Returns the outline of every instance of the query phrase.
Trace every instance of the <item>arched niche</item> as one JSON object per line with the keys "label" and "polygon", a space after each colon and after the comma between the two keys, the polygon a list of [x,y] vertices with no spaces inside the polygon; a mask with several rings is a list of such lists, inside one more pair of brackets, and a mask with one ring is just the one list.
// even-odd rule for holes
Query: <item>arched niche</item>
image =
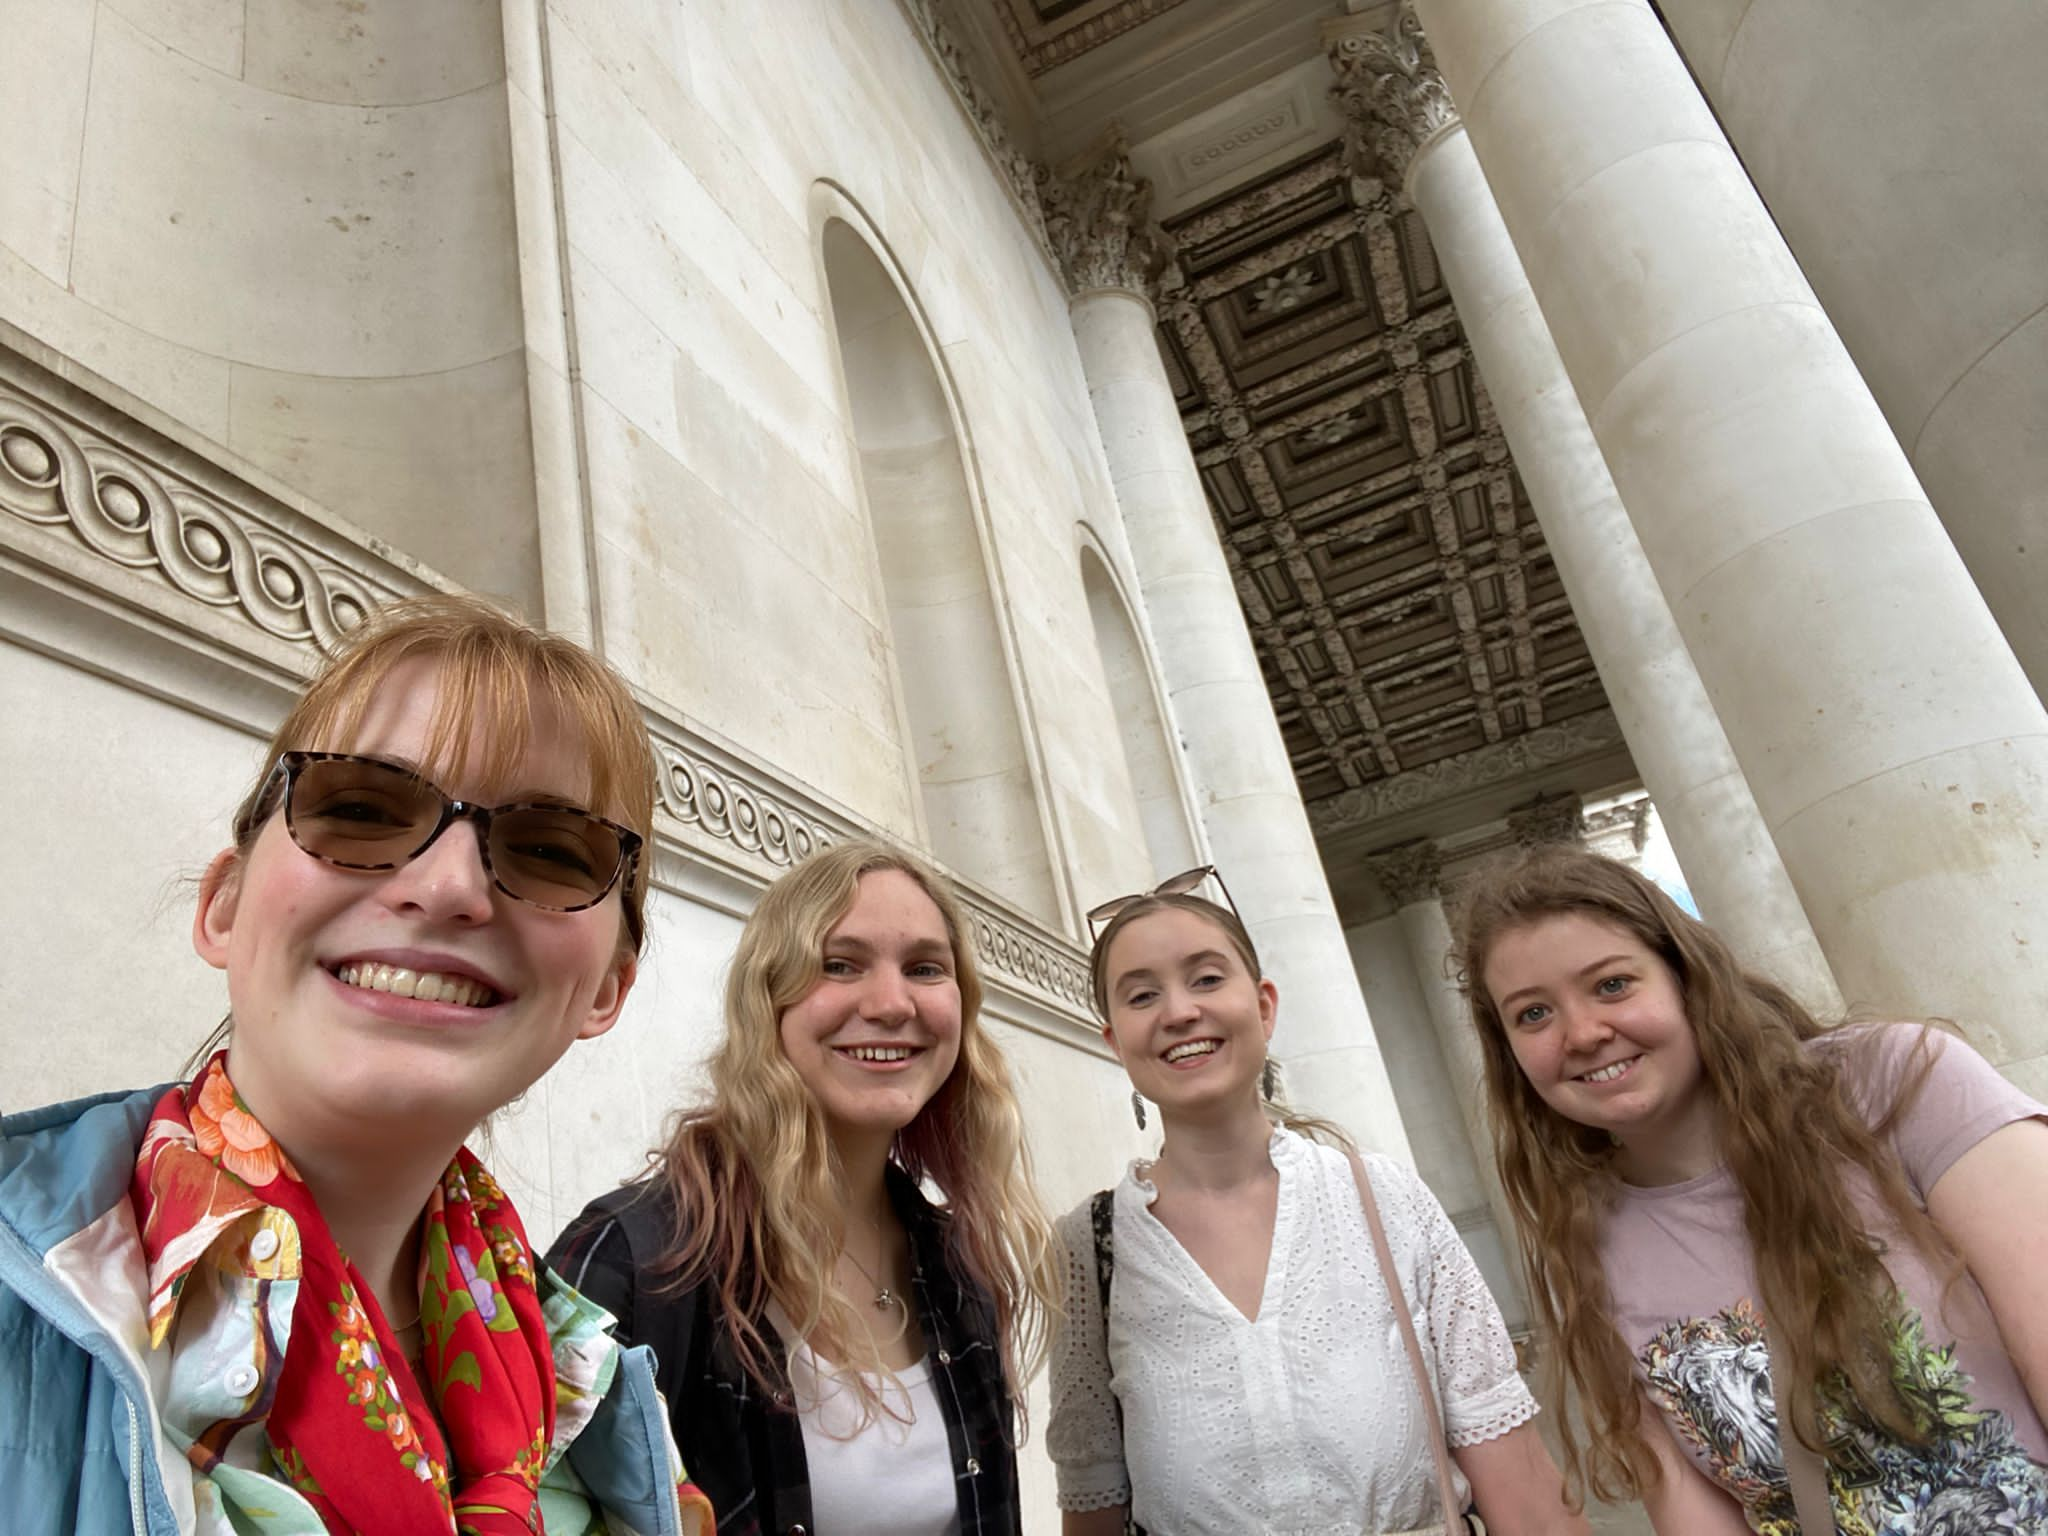
{"label": "arched niche", "polygon": [[1058,921],[1059,909],[1042,820],[957,421],[944,379],[913,307],[863,235],[841,217],[823,226],[823,264],[853,427],[861,482],[879,560],[888,622],[931,851],[951,870],[1042,918]]}
{"label": "arched niche", "polygon": [[1152,869],[1162,877],[1201,863],[1175,767],[1174,745],[1166,728],[1150,664],[1124,598],[1105,560],[1086,542],[1080,550],[1081,573],[1095,639]]}

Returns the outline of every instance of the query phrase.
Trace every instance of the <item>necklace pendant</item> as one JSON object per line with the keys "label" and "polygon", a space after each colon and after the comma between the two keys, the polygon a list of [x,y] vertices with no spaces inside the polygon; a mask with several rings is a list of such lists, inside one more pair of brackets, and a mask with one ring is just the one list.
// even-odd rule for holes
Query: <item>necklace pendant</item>
{"label": "necklace pendant", "polygon": [[885,1311],[896,1305],[897,1299],[892,1291],[885,1286],[877,1290],[873,1302],[874,1308],[878,1311]]}

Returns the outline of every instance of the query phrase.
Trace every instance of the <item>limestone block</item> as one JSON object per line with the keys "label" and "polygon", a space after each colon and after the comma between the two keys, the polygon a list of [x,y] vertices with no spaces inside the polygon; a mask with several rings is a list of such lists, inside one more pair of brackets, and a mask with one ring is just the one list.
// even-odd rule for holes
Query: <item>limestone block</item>
{"label": "limestone block", "polygon": [[[0,143],[6,150],[6,174],[0,177],[0,243],[49,280],[62,286],[68,278],[91,70],[93,7],[68,0],[0,0],[0,37],[6,38],[9,57],[16,62],[16,82],[0,95]],[[32,60],[36,87],[27,89],[23,66]]]}
{"label": "limestone block", "polygon": [[[100,0],[101,4],[165,46],[228,77],[242,76],[248,0]],[[92,8],[80,6],[75,9],[86,13]]]}
{"label": "limestone block", "polygon": [[349,376],[432,372],[502,355],[520,342],[505,102],[501,86],[408,108],[369,110],[301,100],[235,81],[164,48],[109,12],[98,26],[71,282],[79,297],[170,341],[225,358],[281,371]]}
{"label": "limestone block", "polygon": [[[0,924],[19,937],[0,972],[0,1002],[11,1020],[5,1111],[169,1079],[226,1013],[225,983],[193,952],[190,935],[195,891],[187,884],[228,841],[229,816],[260,768],[258,739],[47,656],[0,641],[0,709],[10,724],[0,735],[0,776],[19,792],[33,792],[37,813],[16,818],[10,832],[9,879],[0,890]],[[137,765],[175,763],[177,772],[138,771]]]}
{"label": "limestone block", "polygon": [[248,6],[242,75],[250,84],[285,95],[323,102],[365,106],[392,106],[434,102],[473,91],[505,78],[502,24],[497,0],[437,0],[427,5],[405,0],[295,0],[292,4]]}
{"label": "limestone block", "polygon": [[526,386],[526,354],[520,350],[444,373],[392,378],[331,378],[234,366],[227,445],[247,459],[467,587],[507,599],[529,614],[539,613],[540,573]]}

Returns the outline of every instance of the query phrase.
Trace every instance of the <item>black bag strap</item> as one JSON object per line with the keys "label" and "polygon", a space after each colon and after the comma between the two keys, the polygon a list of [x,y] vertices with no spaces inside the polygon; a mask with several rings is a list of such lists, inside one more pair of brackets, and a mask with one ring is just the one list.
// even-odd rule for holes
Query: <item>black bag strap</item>
{"label": "black bag strap", "polygon": [[[1114,1189],[1105,1189],[1095,1193],[1090,1199],[1090,1211],[1095,1273],[1101,1311],[1105,1360],[1107,1355],[1111,1289],[1114,1271]],[[1118,1439],[1121,1448],[1123,1434],[1123,1419],[1120,1401],[1112,1390],[1110,1397],[1117,1421]],[[1125,1536],[1147,1536],[1144,1529],[1126,1511]]]}

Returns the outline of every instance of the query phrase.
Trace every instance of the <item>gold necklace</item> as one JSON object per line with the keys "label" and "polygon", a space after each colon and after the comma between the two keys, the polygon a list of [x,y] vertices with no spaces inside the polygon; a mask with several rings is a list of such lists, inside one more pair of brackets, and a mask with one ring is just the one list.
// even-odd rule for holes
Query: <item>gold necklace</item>
{"label": "gold necklace", "polygon": [[[841,1254],[854,1264],[860,1274],[874,1290],[873,1305],[876,1311],[886,1311],[898,1305],[900,1300],[889,1286],[883,1283],[852,1251],[850,1247],[842,1242]],[[876,1234],[878,1259],[886,1258],[879,1220],[870,1217],[870,1224]]]}

